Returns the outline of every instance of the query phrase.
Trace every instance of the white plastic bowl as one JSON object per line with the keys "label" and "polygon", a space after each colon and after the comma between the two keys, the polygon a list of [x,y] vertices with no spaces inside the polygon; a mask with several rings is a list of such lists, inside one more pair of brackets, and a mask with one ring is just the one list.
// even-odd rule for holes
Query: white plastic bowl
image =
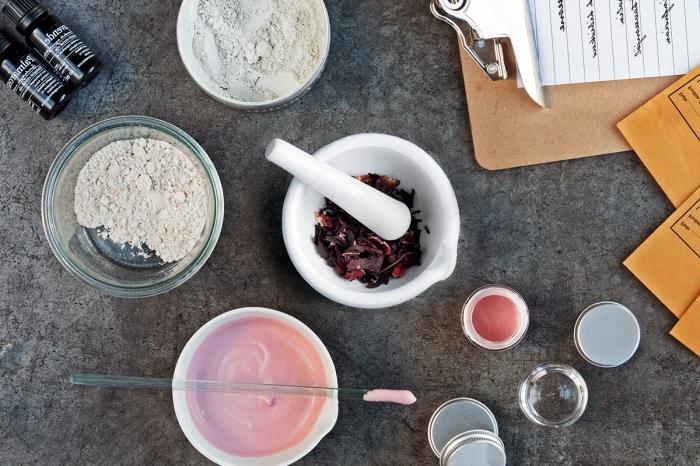
{"label": "white plastic bowl", "polygon": [[[193,422],[189,409],[185,391],[172,391],[173,401],[176,417],[186,437],[197,450],[210,460],[220,465],[231,466],[284,466],[294,463],[310,452],[333,428],[338,418],[338,399],[327,398],[315,425],[307,437],[301,442],[279,453],[272,455],[253,457],[232,455],[211,444],[201,433]],[[255,307],[249,307],[229,311],[209,321],[192,336],[182,351],[177,362],[173,378],[185,380],[189,365],[196,350],[205,338],[222,325],[234,321],[254,317],[264,317],[273,319],[291,326],[307,337],[315,346],[324,365],[328,386],[337,388],[337,377],[334,364],[325,346],[315,333],[296,318],[275,310]]]}
{"label": "white plastic bowl", "polygon": [[448,278],[455,268],[460,225],[459,211],[453,188],[444,172],[427,153],[412,143],[396,137],[379,134],[360,134],[344,138],[320,149],[314,156],[353,176],[369,173],[387,175],[401,181],[401,187],[407,190],[415,189],[416,195],[414,209],[422,211],[418,216],[430,230],[430,235],[425,231],[421,234],[422,262],[420,266],[409,268],[403,277],[389,280],[389,284],[372,289],[357,281],[348,281],[338,275],[319,254],[313,241],[315,221],[315,214],[324,204],[324,197],[295,178],[290,185],[283,208],[283,230],[285,245],[293,263],[300,274],[317,291],[331,300],[351,307],[376,309],[397,305],[416,297],[437,282]]}

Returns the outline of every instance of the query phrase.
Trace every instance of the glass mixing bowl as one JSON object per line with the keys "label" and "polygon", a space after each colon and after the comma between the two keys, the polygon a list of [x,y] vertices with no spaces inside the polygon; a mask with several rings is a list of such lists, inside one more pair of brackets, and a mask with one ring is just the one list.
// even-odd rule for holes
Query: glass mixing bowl
{"label": "glass mixing bowl", "polygon": [[[147,297],[166,292],[182,284],[190,278],[203,266],[217,243],[223,223],[224,201],[221,183],[213,163],[200,145],[181,129],[158,119],[138,116],[125,116],[106,120],[87,128],[65,145],[49,169],[42,196],[42,221],[49,244],[60,263],[74,275],[86,283],[105,293],[122,297]],[[185,154],[199,171],[204,181],[207,200],[207,221],[197,245],[187,256],[177,262],[167,263],[157,260],[145,260],[134,254],[128,255],[123,248],[110,240],[102,238],[96,231],[79,225],[74,210],[75,187],[80,171],[95,152],[115,141],[135,138],[147,138],[165,141],[175,146]]]}

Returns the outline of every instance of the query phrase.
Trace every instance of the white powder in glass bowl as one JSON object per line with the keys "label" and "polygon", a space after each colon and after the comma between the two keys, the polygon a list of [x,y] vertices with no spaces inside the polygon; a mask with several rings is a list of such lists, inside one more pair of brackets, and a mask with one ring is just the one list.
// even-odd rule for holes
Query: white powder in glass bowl
{"label": "white powder in glass bowl", "polygon": [[325,46],[326,27],[323,7],[318,0],[199,0],[194,25],[192,48],[195,57],[210,80],[232,99],[244,102],[257,102],[273,100],[293,93],[309,80],[318,66]]}
{"label": "white powder in glass bowl", "polygon": [[113,142],[92,155],[80,172],[76,186],[74,207],[79,225],[89,228],[104,228],[102,235],[119,244],[127,243],[140,250],[144,244],[152,250],[166,263],[177,261],[183,258],[194,249],[199,241],[207,220],[207,200],[203,178],[190,159],[172,144],[160,140],[140,138]]}

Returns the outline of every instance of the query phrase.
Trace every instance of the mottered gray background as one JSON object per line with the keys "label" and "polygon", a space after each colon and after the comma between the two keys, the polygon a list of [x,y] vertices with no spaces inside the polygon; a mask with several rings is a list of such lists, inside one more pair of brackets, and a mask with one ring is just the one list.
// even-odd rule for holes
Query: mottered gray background
{"label": "mottered gray background", "polygon": [[[512,465],[627,464],[699,465],[699,360],[668,335],[675,319],[621,264],[622,260],[672,212],[672,207],[632,152],[498,172],[487,172],[475,164],[454,34],[430,15],[427,1],[328,0],[333,36],[327,69],[311,92],[289,107],[269,113],[244,113],[222,106],[202,93],[188,76],[176,50],[177,1],[44,0],[46,5],[83,37],[105,63],[97,80],[76,94],[68,109],[52,123],[41,120],[7,89],[0,90],[0,239],[4,252],[0,265],[0,464],[207,464],[179,430],[168,393],[72,388],[65,379],[73,371],[169,376],[187,339],[208,320],[229,309],[253,305],[277,308],[306,322],[329,347],[342,386],[412,387],[420,400],[413,408],[341,402],[338,425],[299,465],[437,465],[427,442],[426,428],[432,411],[444,400],[467,395],[485,402],[495,412]],[[221,175],[226,204],[223,232],[211,259],[192,280],[172,292],[151,299],[125,300],[102,295],[74,279],[57,263],[45,240],[40,217],[41,188],[49,165],[61,147],[84,127],[106,118],[126,114],[141,114],[165,119],[189,132],[208,152]],[[461,213],[459,260],[454,276],[404,305],[380,311],[356,310],[335,304],[316,293],[297,274],[285,252],[280,225],[282,202],[290,178],[262,159],[267,141],[280,136],[310,152],[343,136],[362,132],[383,132],[406,138],[428,151],[444,169],[455,188]],[[531,327],[525,340],[512,351],[490,355],[467,344],[458,321],[462,303],[474,288],[493,281],[518,288],[531,306]],[[569,362],[579,369],[590,386],[589,408],[578,423],[562,430],[540,429],[526,420],[517,407],[517,382],[532,366],[545,361]],[[624,303],[636,313],[642,328],[641,347],[631,363],[607,371],[585,364],[574,348],[571,332],[578,313],[592,302],[609,299]]]}

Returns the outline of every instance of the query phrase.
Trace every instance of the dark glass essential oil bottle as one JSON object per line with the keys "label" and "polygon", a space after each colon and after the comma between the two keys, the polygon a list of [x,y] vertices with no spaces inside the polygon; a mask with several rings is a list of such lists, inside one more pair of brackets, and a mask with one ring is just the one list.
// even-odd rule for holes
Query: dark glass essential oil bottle
{"label": "dark glass essential oil bottle", "polygon": [[0,80],[30,105],[32,109],[48,120],[53,118],[65,107],[69,100],[69,91],[65,82],[49,70],[39,58],[23,46],[12,42],[0,32]]}
{"label": "dark glass essential oil bottle", "polygon": [[30,47],[48,63],[60,77],[73,87],[79,87],[85,85],[96,76],[100,68],[100,63],[91,49],[62,22],[50,14],[48,10],[34,0],[7,0],[2,10],[16,25],[16,29],[26,40]]}

